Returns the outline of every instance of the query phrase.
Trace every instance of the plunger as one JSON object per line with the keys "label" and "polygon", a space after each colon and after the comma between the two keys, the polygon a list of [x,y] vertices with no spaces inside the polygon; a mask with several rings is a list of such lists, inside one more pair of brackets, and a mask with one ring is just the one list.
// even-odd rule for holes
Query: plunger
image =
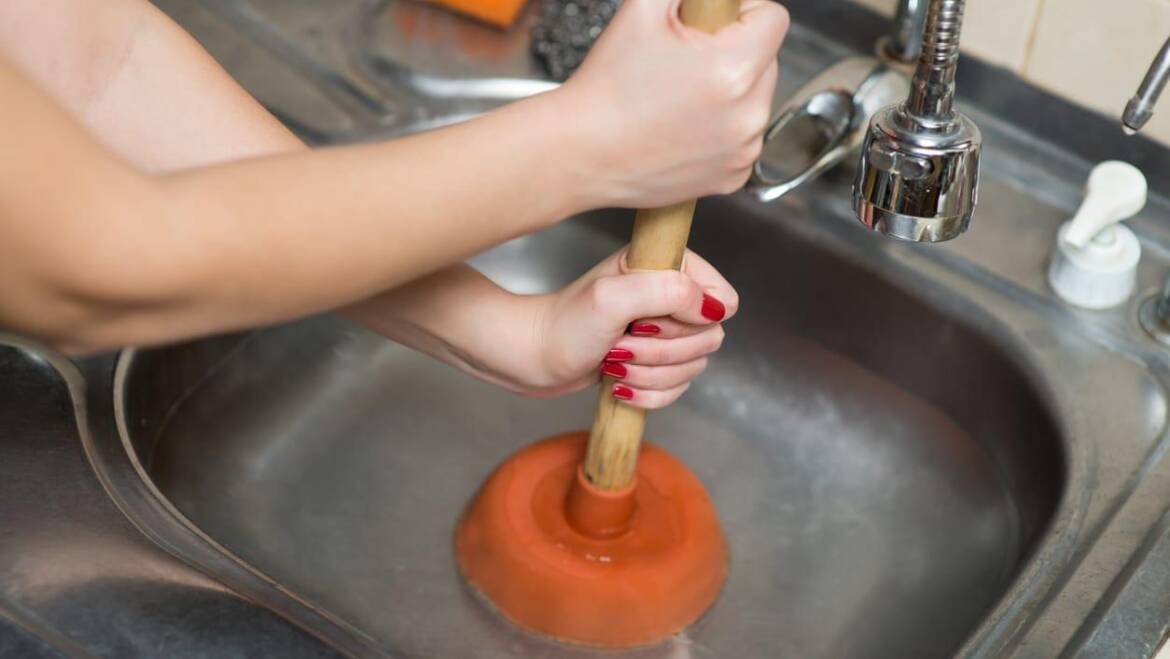
{"label": "plunger", "polygon": [[[652,645],[676,634],[699,618],[718,596],[727,573],[728,553],[714,508],[702,484],[686,466],[659,447],[641,443],[646,412],[612,397],[613,378],[603,379],[591,432],[561,434],[538,442],[507,458],[487,479],[460,519],[455,534],[455,556],[463,577],[499,614],[520,628],[570,643],[611,648]],[[627,256],[630,268],[646,270],[680,269],[695,207],[694,200],[671,206],[638,211]],[[680,13],[683,23],[710,32],[738,19],[738,0],[683,0]]]}

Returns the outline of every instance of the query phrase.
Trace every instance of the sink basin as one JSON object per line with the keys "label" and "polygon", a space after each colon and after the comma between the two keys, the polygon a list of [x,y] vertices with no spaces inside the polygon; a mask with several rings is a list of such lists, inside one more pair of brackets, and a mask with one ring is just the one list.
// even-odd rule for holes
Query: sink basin
{"label": "sink basin", "polygon": [[[695,626],[662,646],[629,652],[630,657],[917,657],[955,654],[1007,592],[1056,516],[1069,475],[1060,427],[1022,352],[978,305],[927,281],[916,280],[883,251],[890,244],[831,217],[817,222],[797,202],[768,206],[737,197],[702,202],[691,246],[719,266],[743,295],[743,311],[728,324],[728,339],[711,366],[677,405],[651,415],[646,435],[692,466],[712,494],[731,547],[731,576],[718,602]],[[273,597],[293,598],[365,642],[363,653],[404,658],[624,656],[562,646],[514,630],[476,600],[456,575],[451,548],[453,524],[481,481],[501,459],[528,442],[588,425],[595,391],[553,400],[518,399],[335,317],[323,316],[265,330],[123,355],[119,370],[123,440],[157,494],[189,524],[241,564],[274,584]],[[506,244],[474,260],[484,272],[515,292],[538,292],[562,286],[621,245],[629,229],[629,213],[605,210]]]}

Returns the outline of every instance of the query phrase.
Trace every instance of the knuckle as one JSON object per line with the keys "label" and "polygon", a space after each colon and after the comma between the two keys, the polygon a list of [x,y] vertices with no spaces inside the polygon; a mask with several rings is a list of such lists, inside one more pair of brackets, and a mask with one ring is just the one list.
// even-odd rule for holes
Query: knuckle
{"label": "knuckle", "polygon": [[742,144],[746,147],[754,147],[756,142],[761,139],[769,117],[767,111],[762,111],[756,106],[741,109],[737,118],[736,130],[738,139],[737,144]]}
{"label": "knuckle", "polygon": [[665,398],[661,392],[649,391],[651,392],[644,392],[642,396],[642,407],[653,410],[660,409],[668,405],[670,401],[665,399]]}
{"label": "knuckle", "polygon": [[752,168],[749,166],[739,171],[734,179],[735,185],[733,192],[737,191],[745,186],[751,178]]}
{"label": "knuckle", "polygon": [[731,99],[741,99],[748,95],[755,86],[756,78],[754,68],[745,62],[734,67],[731,71],[726,74],[727,80],[727,88],[731,95]]}
{"label": "knuckle", "polygon": [[693,297],[693,286],[689,278],[681,273],[672,271],[663,275],[662,280],[662,290],[663,300],[673,309],[679,310],[685,308]]}
{"label": "knuckle", "polygon": [[712,81],[715,93],[720,100],[725,101],[739,99],[746,95],[751,89],[754,83],[754,78],[751,67],[744,62],[734,60],[730,61],[725,60],[717,63],[712,70]]}
{"label": "knuckle", "polygon": [[761,156],[763,149],[763,138],[761,134],[751,140],[747,147],[749,163],[754,163]]}
{"label": "knuckle", "polygon": [[602,277],[595,281],[590,288],[589,295],[590,302],[593,310],[598,311],[604,310],[615,297],[617,282],[615,278],[611,277]]}
{"label": "knuckle", "polygon": [[745,169],[750,170],[758,159],[761,151],[761,140],[753,140],[736,150],[731,162],[733,170],[738,173]]}
{"label": "knuckle", "polygon": [[766,2],[760,4],[753,13],[753,25],[771,34],[783,34],[790,27],[790,15],[786,7],[778,2]]}
{"label": "knuckle", "polygon": [[750,177],[751,171],[751,167],[738,170],[732,173],[716,187],[716,194],[730,195],[740,190],[746,183]]}
{"label": "knuckle", "polygon": [[709,340],[709,348],[708,352],[714,352],[720,349],[724,341],[726,333],[722,325],[716,325],[711,331],[711,336]]}
{"label": "knuckle", "polygon": [[791,20],[789,12],[785,6],[777,2],[768,3],[768,10],[772,18],[777,29],[783,32],[788,29]]}
{"label": "knuckle", "polygon": [[656,374],[655,381],[655,389],[662,390],[667,390],[680,384],[686,380],[685,375],[676,368],[659,369],[660,372]]}
{"label": "knuckle", "polygon": [[645,364],[652,365],[667,363],[669,355],[668,342],[661,342],[661,344],[654,346],[646,351]]}
{"label": "knuckle", "polygon": [[694,372],[688,380],[695,378],[702,374],[707,368],[709,364],[709,360],[706,356],[699,359]]}

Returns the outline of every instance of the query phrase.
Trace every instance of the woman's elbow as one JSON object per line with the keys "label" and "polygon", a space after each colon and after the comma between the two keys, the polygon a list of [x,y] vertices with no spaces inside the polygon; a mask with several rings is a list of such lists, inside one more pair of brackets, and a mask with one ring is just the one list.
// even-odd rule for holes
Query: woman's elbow
{"label": "woman's elbow", "polygon": [[42,343],[48,347],[70,356],[85,357],[133,344],[134,338],[115,313],[98,305],[82,303],[70,299],[66,294],[46,291],[31,294],[26,289],[18,301],[9,296],[0,303],[0,326],[19,335]]}

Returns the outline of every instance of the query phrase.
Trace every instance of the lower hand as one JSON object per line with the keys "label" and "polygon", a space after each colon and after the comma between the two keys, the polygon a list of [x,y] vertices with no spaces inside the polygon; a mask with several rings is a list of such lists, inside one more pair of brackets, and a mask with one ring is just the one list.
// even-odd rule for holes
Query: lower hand
{"label": "lower hand", "polygon": [[627,271],[624,248],[559,292],[533,299],[535,340],[533,368],[509,378],[530,395],[558,395],[593,385],[603,373],[617,378],[610,393],[632,405],[653,410],[670,404],[686,391],[691,381],[706,368],[709,354],[719,349],[725,335],[721,324],[738,310],[738,296],[732,287],[708,262],[688,250],[682,271]]}

